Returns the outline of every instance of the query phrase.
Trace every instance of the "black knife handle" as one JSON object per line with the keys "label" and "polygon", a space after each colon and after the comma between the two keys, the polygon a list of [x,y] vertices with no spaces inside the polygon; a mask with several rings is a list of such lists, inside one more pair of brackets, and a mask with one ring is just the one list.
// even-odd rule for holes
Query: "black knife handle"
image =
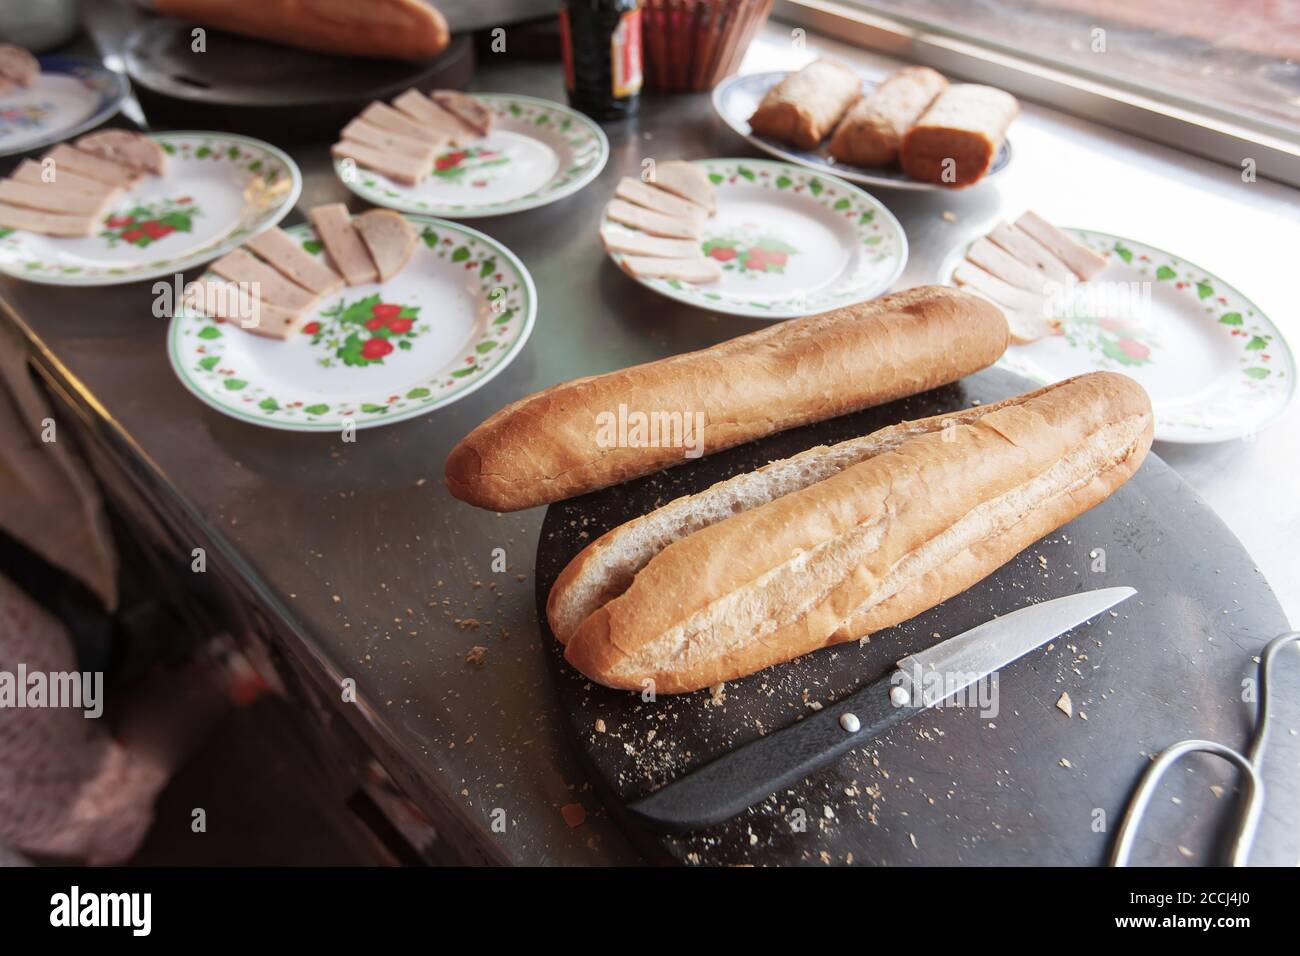
{"label": "black knife handle", "polygon": [[[859,746],[920,710],[905,694],[894,690],[895,686],[910,691],[909,681],[897,679],[894,672],[789,727],[749,743],[663,787],[626,808],[634,820],[651,829],[667,832],[682,832],[706,827],[725,821],[780,790],[803,779],[819,767]],[[850,733],[840,719],[852,714],[860,728]],[[891,696],[891,690],[903,700],[897,706]]]}

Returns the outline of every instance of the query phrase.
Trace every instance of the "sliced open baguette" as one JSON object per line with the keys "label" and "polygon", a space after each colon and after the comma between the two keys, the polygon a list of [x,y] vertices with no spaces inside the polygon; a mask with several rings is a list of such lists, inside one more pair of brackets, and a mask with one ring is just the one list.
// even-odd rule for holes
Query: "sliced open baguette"
{"label": "sliced open baguette", "polygon": [[1098,371],[992,405],[902,424],[839,445],[816,448],[676,501],[606,534],[580,553],[558,578],[548,601],[548,618],[571,663],[592,680],[615,688],[642,689],[649,680],[660,694],[690,691],[743,676],[828,645],[858,638],[907,619],[973,585],[1033,542],[1106,498],[1138,469],[1151,444],[1153,420],[1149,399],[1137,383],[1123,375]]}

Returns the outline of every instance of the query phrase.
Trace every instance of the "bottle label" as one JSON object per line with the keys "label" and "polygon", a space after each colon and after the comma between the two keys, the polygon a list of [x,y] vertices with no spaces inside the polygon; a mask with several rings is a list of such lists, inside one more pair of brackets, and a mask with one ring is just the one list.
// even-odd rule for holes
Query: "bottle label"
{"label": "bottle label", "polygon": [[610,42],[612,93],[615,98],[623,98],[640,93],[643,84],[641,17],[641,9],[634,9],[623,14],[617,26],[612,33]]}

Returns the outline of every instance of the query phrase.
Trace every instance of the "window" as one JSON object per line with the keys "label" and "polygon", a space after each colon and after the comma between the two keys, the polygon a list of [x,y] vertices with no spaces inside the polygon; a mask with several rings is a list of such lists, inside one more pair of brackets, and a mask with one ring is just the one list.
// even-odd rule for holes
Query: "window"
{"label": "window", "polygon": [[973,43],[1253,129],[1293,142],[1300,141],[1300,0],[840,0],[848,5],[892,19],[912,28]]}

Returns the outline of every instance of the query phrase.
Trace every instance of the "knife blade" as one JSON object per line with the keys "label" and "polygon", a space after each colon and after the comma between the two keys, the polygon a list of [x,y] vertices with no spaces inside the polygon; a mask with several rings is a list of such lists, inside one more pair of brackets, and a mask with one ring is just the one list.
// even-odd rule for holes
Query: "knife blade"
{"label": "knife blade", "polygon": [[626,808],[631,818],[647,828],[668,832],[685,832],[721,823],[783,788],[800,781],[816,769],[918,712],[938,704],[1038,647],[1136,594],[1132,587],[1115,587],[1078,593],[1025,607],[980,625],[932,647],[901,659],[894,670],[848,697],[792,725],[736,749],[657,790]]}

